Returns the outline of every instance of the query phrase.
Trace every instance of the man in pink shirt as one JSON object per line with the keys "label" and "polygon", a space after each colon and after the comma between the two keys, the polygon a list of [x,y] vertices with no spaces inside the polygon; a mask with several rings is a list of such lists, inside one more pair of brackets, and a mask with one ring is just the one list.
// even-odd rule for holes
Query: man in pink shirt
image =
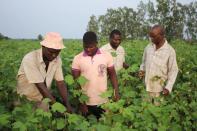
{"label": "man in pink shirt", "polygon": [[93,114],[98,118],[100,117],[104,110],[98,106],[102,105],[101,104],[105,103],[109,100],[100,96],[101,94],[107,91],[107,76],[108,74],[114,89],[114,97],[116,101],[119,100],[118,82],[117,79],[116,74],[113,63],[113,59],[111,55],[109,53],[99,50],[97,46],[98,43],[96,34],[93,32],[89,31],[84,34],[83,39],[83,45],[84,51],[75,56],[72,65],[72,74],[74,78],[75,79],[79,77],[80,75],[85,77],[88,81],[85,85],[80,88],[86,93],[86,94],[89,98],[89,99],[86,103],[82,103],[80,107],[81,112],[85,115],[85,116],[89,114]]}

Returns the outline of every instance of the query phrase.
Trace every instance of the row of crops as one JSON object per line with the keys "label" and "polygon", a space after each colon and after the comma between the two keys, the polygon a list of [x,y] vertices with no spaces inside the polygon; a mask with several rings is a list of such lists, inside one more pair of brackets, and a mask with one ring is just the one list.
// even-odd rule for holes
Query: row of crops
{"label": "row of crops", "polygon": [[[159,106],[155,106],[151,103],[144,101],[148,96],[145,90],[144,82],[138,78],[136,74],[138,72],[144,47],[148,44],[148,41],[132,40],[134,41],[124,41],[122,44],[126,51],[126,62],[131,66],[126,70],[121,70],[118,74],[119,87],[121,96],[121,99],[117,102],[113,102],[112,97],[113,92],[110,83],[109,86],[109,90],[101,96],[103,97],[107,97],[111,100],[102,106],[103,109],[107,110],[98,121],[92,114],[87,118],[85,118],[78,113],[78,103],[87,100],[87,98],[81,91],[77,90],[75,81],[73,80],[70,72],[72,59],[77,54],[82,51],[82,45],[80,40],[65,40],[64,42],[66,47],[67,48],[61,51],[61,55],[63,63],[63,68],[66,84],[67,82],[69,93],[69,100],[73,107],[74,107],[75,113],[71,114],[66,112],[66,108],[62,105],[54,83],[52,88],[54,93],[57,97],[58,102],[52,105],[49,112],[45,112],[40,109],[35,109],[32,102],[27,101],[25,98],[21,98],[16,94],[16,75],[22,59],[25,54],[32,50],[40,48],[39,41],[33,40],[2,40],[0,43],[0,118],[0,130],[5,131],[9,130],[32,131],[52,131],[56,130],[73,131],[128,131],[137,130],[148,131],[157,130],[161,131],[172,130],[177,131],[182,130],[186,130],[188,131],[197,129],[197,46],[188,44],[186,42],[177,40],[170,43],[175,48],[177,55],[177,60],[179,68],[179,73],[172,93],[166,97],[162,96],[157,99],[161,103]],[[85,81],[82,77],[77,82],[82,85]],[[20,98],[21,105],[16,103]],[[107,42],[101,42],[100,46]],[[48,102],[47,98],[44,102]]]}

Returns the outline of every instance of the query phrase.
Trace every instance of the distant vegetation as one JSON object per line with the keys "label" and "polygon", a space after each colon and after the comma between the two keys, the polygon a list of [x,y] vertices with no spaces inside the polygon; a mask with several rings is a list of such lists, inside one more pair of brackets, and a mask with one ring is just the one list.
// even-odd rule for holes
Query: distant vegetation
{"label": "distant vegetation", "polygon": [[0,40],[7,39],[11,39],[9,37],[5,36],[4,35],[0,33]]}
{"label": "distant vegetation", "polygon": [[[115,29],[119,29],[122,33],[123,38],[132,39],[143,39],[147,38],[147,33],[150,27],[154,24],[160,24],[164,26],[166,30],[166,36],[169,41],[173,39],[184,39],[188,40],[192,42],[197,40],[197,1],[191,2],[190,4],[184,5],[180,3],[175,0],[156,0],[156,4],[151,1],[147,3],[141,1],[136,10],[127,7],[115,9],[108,9],[106,14],[98,16],[92,15],[88,24],[87,30],[95,31],[98,35],[99,33],[100,38],[107,38],[111,30]],[[131,2],[132,5],[132,1]]]}
{"label": "distant vegetation", "polygon": [[[22,59],[25,54],[33,50],[40,48],[39,40],[1,40],[0,43],[0,70],[0,131],[56,131],[60,130],[65,131],[182,131],[180,130],[189,131],[193,131],[197,129],[197,80],[197,45],[190,45],[182,41],[171,41],[171,45],[175,48],[177,55],[177,60],[179,69],[179,73],[172,92],[168,97],[161,96],[158,100],[162,104],[159,106],[155,106],[151,103],[144,101],[148,95],[147,95],[143,81],[136,76],[139,69],[144,48],[147,45],[148,41],[140,40],[132,40],[123,41],[122,44],[126,51],[126,62],[131,66],[126,70],[122,69],[118,74],[118,79],[121,99],[117,102],[112,102],[112,93],[113,95],[112,87],[109,85],[108,91],[101,96],[103,97],[107,97],[111,100],[102,106],[103,109],[107,110],[97,122],[95,116],[90,116],[86,119],[77,112],[72,114],[65,112],[66,108],[59,103],[52,104],[50,112],[45,112],[40,109],[35,110],[33,105],[33,103],[19,97],[16,93],[16,76]],[[71,75],[71,64],[74,56],[83,50],[81,41],[77,40],[67,40],[64,41],[66,48],[61,51],[61,56],[63,64],[63,70],[66,82],[68,86],[69,94],[69,100],[76,112],[77,110],[79,101],[86,101],[87,99],[83,93],[76,88],[76,81],[74,81]],[[14,102],[20,98],[22,104],[18,105]],[[53,93],[57,90],[54,83],[52,87]],[[80,79],[79,84],[84,83],[83,79]],[[107,40],[100,43],[103,44],[107,43]],[[58,97],[56,101],[60,102]],[[59,96],[57,93],[55,96]]]}

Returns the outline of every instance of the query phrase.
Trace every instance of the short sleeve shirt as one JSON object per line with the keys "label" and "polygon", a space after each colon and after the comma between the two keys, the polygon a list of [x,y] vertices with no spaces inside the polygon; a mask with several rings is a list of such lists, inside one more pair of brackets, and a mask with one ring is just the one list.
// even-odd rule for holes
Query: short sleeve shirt
{"label": "short sleeve shirt", "polygon": [[42,100],[43,96],[42,95],[37,88],[35,84],[36,83],[38,83],[45,82],[48,89],[49,88],[50,89],[53,78],[54,79],[58,81],[61,81],[65,79],[63,79],[62,64],[60,56],[59,56],[55,59],[49,63],[49,66],[47,72],[46,72],[45,68],[46,66],[43,60],[42,53],[42,49],[38,49],[38,50],[33,51],[25,55],[23,59],[20,67],[18,72],[17,79],[17,93],[19,93],[21,95],[25,95],[29,100],[38,101]]}
{"label": "short sleeve shirt", "polygon": [[85,104],[90,105],[99,105],[104,103],[107,102],[107,99],[101,97],[100,95],[105,92],[106,92],[107,88],[107,68],[109,68],[113,67],[113,59],[111,55],[109,53],[105,52],[102,51],[98,49],[97,53],[93,57],[89,56],[84,52],[82,52],[76,56],[74,58],[72,65],[72,70],[76,70],[80,71],[82,76],[83,76],[88,80],[82,88],[82,89],[86,94],[89,98],[89,101]]}

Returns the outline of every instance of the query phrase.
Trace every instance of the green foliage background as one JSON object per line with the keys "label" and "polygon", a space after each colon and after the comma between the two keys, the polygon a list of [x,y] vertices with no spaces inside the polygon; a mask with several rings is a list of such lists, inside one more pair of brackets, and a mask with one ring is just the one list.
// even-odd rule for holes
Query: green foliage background
{"label": "green foliage background", "polygon": [[[197,50],[197,46],[185,43],[184,41],[176,40],[171,42],[171,45],[175,48],[177,55],[177,60],[179,68],[179,73],[172,93],[167,97],[162,97],[157,100],[161,102],[161,106],[156,106],[143,100],[148,97],[146,93],[143,81],[137,78],[136,74],[139,69],[144,48],[148,43],[148,41],[137,40],[123,41],[122,44],[126,51],[126,61],[130,66],[128,70],[121,70],[118,75],[119,86],[120,90],[121,100],[117,102],[113,102],[111,98],[113,92],[109,83],[109,90],[101,96],[105,97],[109,97],[110,101],[101,107],[107,110],[97,122],[95,116],[90,116],[86,119],[77,113],[70,114],[66,112],[66,108],[60,104],[60,99],[58,98],[58,102],[51,106],[51,110],[47,113],[40,109],[34,109],[32,102],[27,101],[23,98],[19,98],[16,92],[16,76],[22,59],[25,54],[33,50],[40,48],[39,41],[35,40],[1,40],[0,43],[0,123],[0,130],[6,131],[6,130],[35,131],[45,130],[49,131],[54,130],[75,131],[127,131],[140,130],[145,131],[160,130],[158,131],[172,130],[176,131],[183,130],[193,130],[197,129]],[[81,92],[76,89],[77,85],[71,76],[71,63],[74,56],[82,51],[82,44],[80,40],[64,40],[66,48],[61,51],[61,55],[63,63],[63,69],[69,92],[70,92],[69,99],[72,105],[75,109],[77,111],[79,101],[83,102],[87,100],[86,96]],[[55,85],[52,86],[53,92],[58,96],[58,95]],[[82,77],[78,82],[79,84],[83,84],[85,80]],[[14,102],[20,99],[22,104],[18,105]],[[99,46],[106,43],[105,41],[101,41]]]}
{"label": "green foliage background", "polygon": [[[165,33],[168,40],[181,39],[186,39],[191,42],[197,40],[197,1],[193,1],[188,4],[183,4],[175,0],[158,0],[152,1],[150,0],[146,3],[141,0],[136,9],[125,7],[113,8],[107,9],[106,13],[102,15],[96,16],[94,14],[91,16],[87,26],[87,30],[93,31],[97,33],[101,38],[106,38],[113,29],[117,29],[121,31],[122,35],[122,38],[131,39],[144,39],[148,38],[147,33],[152,26],[156,24],[160,24],[160,25],[164,26],[166,33]],[[132,5],[132,0],[131,3]]]}

